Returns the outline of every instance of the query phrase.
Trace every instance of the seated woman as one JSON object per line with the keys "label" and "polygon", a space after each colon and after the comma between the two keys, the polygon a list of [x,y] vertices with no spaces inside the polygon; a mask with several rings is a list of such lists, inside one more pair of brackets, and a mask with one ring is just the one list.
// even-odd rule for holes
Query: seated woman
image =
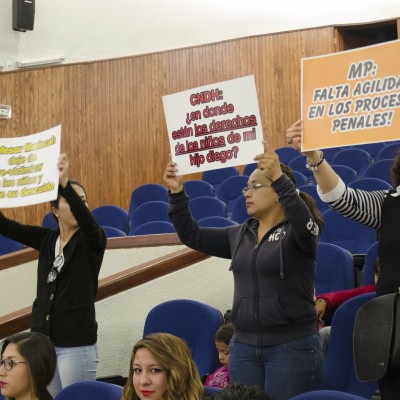
{"label": "seated woman", "polygon": [[124,387],[122,400],[200,400],[203,396],[203,386],[196,366],[192,358],[189,348],[183,340],[173,335],[165,333],[154,333],[146,336],[134,345],[130,362],[130,367],[128,379]]}
{"label": "seated woman", "polygon": [[0,387],[2,396],[10,399],[19,400],[27,399],[36,400],[53,400],[46,387],[51,381],[54,375],[57,361],[54,346],[50,340],[44,335],[40,333],[30,332],[25,332],[16,334],[5,339],[2,343],[0,365]]}

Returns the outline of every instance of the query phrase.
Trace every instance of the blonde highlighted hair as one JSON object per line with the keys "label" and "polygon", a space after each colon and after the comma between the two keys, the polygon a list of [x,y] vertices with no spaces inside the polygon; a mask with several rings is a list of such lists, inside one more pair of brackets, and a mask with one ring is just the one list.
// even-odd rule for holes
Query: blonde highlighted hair
{"label": "blonde highlighted hair", "polygon": [[203,387],[198,370],[193,360],[189,349],[186,343],[181,339],[173,335],[165,333],[154,333],[146,336],[135,344],[132,353],[130,362],[129,377],[124,387],[122,400],[140,400],[133,387],[133,362],[137,351],[143,348],[147,349],[153,356],[162,369],[166,379],[167,389],[162,396],[160,400],[200,400],[203,396]]}

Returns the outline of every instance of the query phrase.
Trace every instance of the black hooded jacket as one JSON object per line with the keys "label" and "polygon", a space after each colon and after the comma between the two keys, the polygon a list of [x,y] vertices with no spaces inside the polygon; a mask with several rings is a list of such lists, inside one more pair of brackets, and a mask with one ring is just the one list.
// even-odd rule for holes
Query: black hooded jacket
{"label": "black hooded jacket", "polygon": [[234,297],[231,317],[235,330],[234,338],[241,342],[253,345],[264,346],[275,345],[287,342],[316,333],[316,315],[314,303],[314,289],[316,258],[319,230],[307,206],[297,193],[291,180],[284,174],[272,184],[284,209],[285,219],[275,226],[257,243],[258,220],[250,218],[243,224],[221,228],[200,228],[190,214],[189,199],[184,191],[169,195],[170,200],[169,215],[182,242],[189,247],[213,256],[232,259],[231,267],[234,277]]}

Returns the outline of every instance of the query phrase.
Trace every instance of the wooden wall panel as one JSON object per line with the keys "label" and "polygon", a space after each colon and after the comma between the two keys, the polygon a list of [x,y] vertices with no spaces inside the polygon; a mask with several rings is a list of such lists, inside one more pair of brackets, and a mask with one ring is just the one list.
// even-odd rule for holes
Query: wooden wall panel
{"label": "wooden wall panel", "polygon": [[[285,145],[285,129],[300,116],[300,59],[306,57],[334,52],[334,28],[322,28],[246,38],[196,47],[132,57],[6,73],[0,74],[0,103],[12,105],[12,121],[0,120],[0,137],[15,137],[41,131],[62,123],[62,151],[68,152],[71,163],[71,177],[82,181],[87,189],[90,207],[95,207],[102,204],[114,204],[128,208],[132,189],[144,183],[154,182],[162,183],[162,173],[168,159],[169,147],[161,96],[200,86],[251,74],[255,77],[265,138],[274,148]],[[5,210],[5,214],[24,222],[39,224],[44,214],[49,211],[48,205],[34,206]],[[193,174],[186,179],[200,178],[202,174]]]}

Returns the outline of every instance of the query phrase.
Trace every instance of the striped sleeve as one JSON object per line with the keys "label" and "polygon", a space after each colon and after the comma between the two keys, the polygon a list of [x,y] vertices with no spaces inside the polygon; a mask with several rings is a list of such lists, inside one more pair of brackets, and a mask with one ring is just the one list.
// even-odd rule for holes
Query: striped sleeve
{"label": "striped sleeve", "polygon": [[[367,191],[346,187],[340,179],[337,188],[333,189],[331,193],[323,194],[319,191],[321,199],[329,203],[330,206],[342,215],[374,229],[379,229],[381,225],[381,213],[384,200],[389,191],[387,190]],[[332,195],[335,191],[336,196]]]}
{"label": "striped sleeve", "polygon": [[379,229],[381,224],[381,214],[383,201],[389,190],[371,191],[366,191],[357,189],[347,188],[346,189],[342,197],[335,201],[329,204],[334,209],[344,216],[374,229]]}

